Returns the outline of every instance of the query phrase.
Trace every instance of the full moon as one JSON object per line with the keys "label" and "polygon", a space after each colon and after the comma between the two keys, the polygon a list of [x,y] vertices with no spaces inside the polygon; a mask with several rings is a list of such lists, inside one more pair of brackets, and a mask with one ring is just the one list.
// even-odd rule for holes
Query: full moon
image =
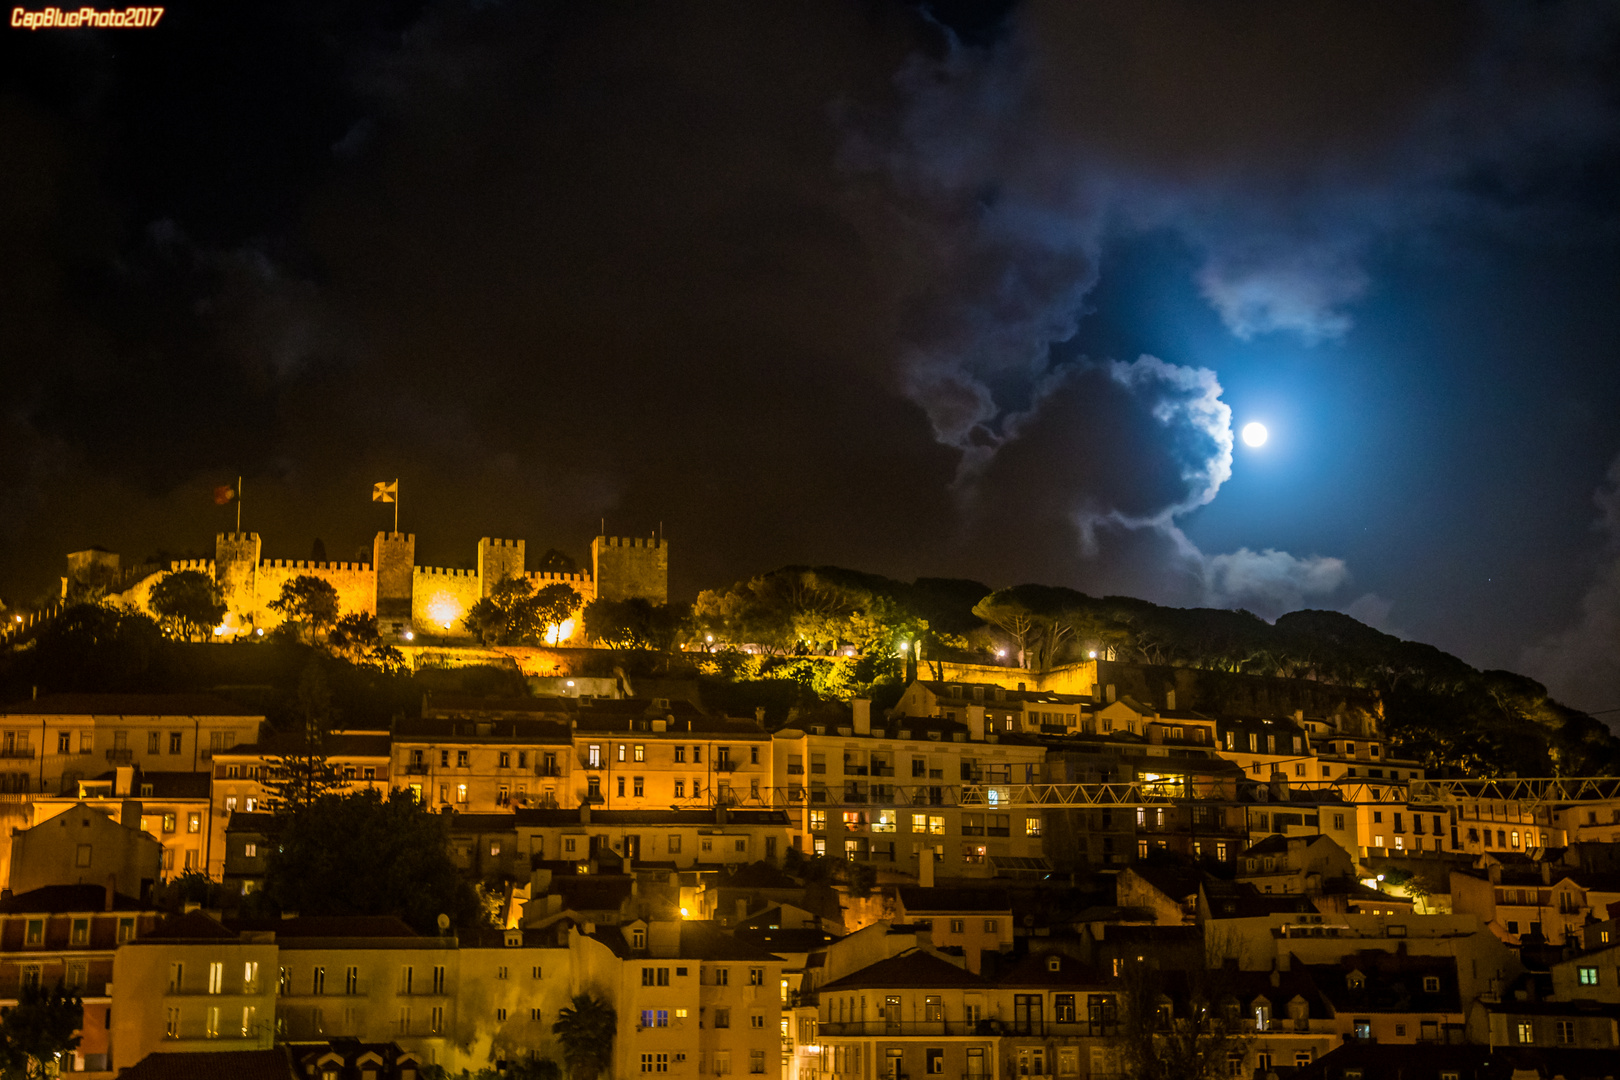
{"label": "full moon", "polygon": [[1259,422],[1251,422],[1243,427],[1241,434],[1244,443],[1251,447],[1259,447],[1266,443],[1268,436],[1267,428]]}

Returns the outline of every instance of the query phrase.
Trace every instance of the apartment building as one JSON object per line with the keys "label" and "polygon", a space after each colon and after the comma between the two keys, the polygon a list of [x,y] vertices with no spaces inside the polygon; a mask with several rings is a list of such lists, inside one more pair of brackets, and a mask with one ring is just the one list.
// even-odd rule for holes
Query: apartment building
{"label": "apartment building", "polygon": [[[775,785],[790,813],[791,846],[803,852],[914,870],[925,850],[952,875],[991,876],[997,872],[1047,866],[1043,846],[1044,820],[1041,811],[998,809],[1012,785],[1040,783],[1046,750],[1034,735],[991,731],[987,705],[965,705],[966,721],[903,714],[899,710],[874,723],[868,702],[857,700],[848,725],[811,724],[779,730],[774,737]],[[970,785],[982,792],[971,805],[960,804],[961,785]]]}
{"label": "apartment building", "polygon": [[124,943],[151,932],[160,916],[140,899],[120,893],[110,885],[55,884],[0,898],[0,1009],[14,1006],[23,987],[62,985],[82,997],[84,1009],[80,1046],[63,1064],[63,1072],[111,1075],[111,989],[115,952]]}
{"label": "apartment building", "polygon": [[897,889],[895,921],[927,932],[931,946],[940,950],[960,951],[968,971],[977,974],[982,970],[983,954],[1010,953],[1014,944],[1014,920],[1008,893],[1001,888],[901,886]]}
{"label": "apartment building", "polygon": [[163,844],[138,826],[142,805],[131,800],[118,807],[119,814],[127,814],[132,825],[115,819],[109,809],[101,809],[80,801],[41,823],[13,834],[9,875],[11,892],[20,894],[48,885],[110,885],[117,892],[147,900],[161,876]]}
{"label": "apartment building", "polygon": [[535,929],[509,929],[463,930],[458,936],[458,981],[453,1041],[462,1059],[471,1062],[513,1061],[546,1058],[562,1062],[562,1051],[551,1030],[559,1011],[571,1003],[571,955],[565,940],[559,946],[556,935]]}
{"label": "apartment building", "polygon": [[844,1080],[942,1075],[987,1080],[1003,1075],[998,1054],[1000,1041],[988,1021],[996,1018],[998,999],[995,984],[926,949],[918,947],[875,962],[819,986],[817,1035],[821,1046],[822,1075]]}
{"label": "apartment building", "polygon": [[571,723],[562,698],[536,702],[533,714],[503,718],[436,716],[399,720],[393,733],[388,770],[392,786],[406,788],[429,807],[465,813],[505,812],[518,807],[574,805],[569,789],[571,770]]}
{"label": "apartment building", "polygon": [[723,803],[711,809],[638,809],[602,810],[587,802],[574,810],[525,809],[513,813],[513,828],[518,851],[536,859],[585,862],[607,851],[633,865],[651,865],[683,870],[733,868],[765,859],[774,861],[783,854],[783,840],[788,830],[788,813],[782,810],[733,808]]}
{"label": "apartment building", "polygon": [[1518,946],[1531,936],[1555,945],[1582,943],[1584,926],[1605,916],[1609,905],[1620,901],[1620,875],[1584,871],[1556,860],[1507,855],[1500,858],[1487,857],[1480,869],[1451,869],[1450,888],[1453,912],[1478,916],[1506,944]]}
{"label": "apartment building", "polygon": [[78,780],[73,791],[63,795],[35,795],[31,809],[35,826],[45,823],[83,804],[97,810],[111,818],[138,828],[161,843],[160,872],[163,879],[207,870],[216,832],[209,794],[210,778],[207,772],[152,772],[135,765],[123,765],[92,779]]}
{"label": "apartment building", "polygon": [[710,716],[684,700],[659,698],[581,699],[574,727],[572,773],[565,808],[587,802],[603,810],[638,810],[706,807],[720,805],[767,809],[776,804],[773,788],[773,740],[757,720]]}
{"label": "apartment building", "polygon": [[275,1041],[277,944],[273,932],[235,932],[199,911],[165,920],[119,947],[113,957],[112,1068],[127,1069],[154,1052],[185,1053],[269,1049]]}
{"label": "apartment building", "polygon": [[784,1063],[783,1013],[786,996],[782,958],[728,934],[711,923],[688,921],[646,921],[638,919],[617,927],[599,927],[584,936],[575,935],[576,986],[615,1002],[619,1025],[611,1076],[662,1076],[738,1075],[781,1077]]}

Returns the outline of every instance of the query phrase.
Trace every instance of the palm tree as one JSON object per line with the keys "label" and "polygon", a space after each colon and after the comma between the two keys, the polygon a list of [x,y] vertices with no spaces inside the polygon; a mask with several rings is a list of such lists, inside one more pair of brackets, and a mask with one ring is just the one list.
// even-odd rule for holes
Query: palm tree
{"label": "palm tree", "polygon": [[571,1080],[596,1080],[597,1076],[610,1068],[617,1021],[616,1012],[610,1005],[587,994],[573,996],[571,1006],[560,1010],[552,1029],[562,1045]]}

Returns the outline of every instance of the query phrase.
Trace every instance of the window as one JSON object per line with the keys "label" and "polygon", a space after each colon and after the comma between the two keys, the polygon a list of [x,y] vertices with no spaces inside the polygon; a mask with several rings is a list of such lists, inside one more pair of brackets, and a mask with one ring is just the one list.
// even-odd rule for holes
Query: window
{"label": "window", "polygon": [[750,1015],[750,1026],[753,1028],[761,1028],[765,1027],[763,1014],[755,1014]]}
{"label": "window", "polygon": [[531,1021],[540,1021],[542,1018],[542,1010],[536,1006],[531,1009]]}
{"label": "window", "polygon": [[1425,976],[1423,979],[1423,989],[1425,993],[1438,993],[1440,989],[1440,979],[1436,976]]}
{"label": "window", "polygon": [[765,1051],[761,1050],[750,1050],[750,1074],[761,1075],[765,1074]]}
{"label": "window", "polygon": [[459,768],[468,768],[470,763],[469,758],[470,752],[467,750],[458,750],[456,753],[456,766]]}
{"label": "window", "polygon": [[30,946],[37,946],[43,943],[44,919],[31,919],[27,921],[25,939],[26,944]]}
{"label": "window", "polygon": [[311,993],[315,995],[319,995],[324,993],[324,983],[325,971],[324,966],[318,966],[313,969],[311,985]]}
{"label": "window", "polygon": [[714,968],[714,985],[721,986],[729,985],[729,969],[724,967]]}
{"label": "window", "polygon": [[749,968],[749,985],[754,986],[763,985],[764,979],[764,968]]}
{"label": "window", "polygon": [[507,1019],[507,1008],[497,1008],[496,1013],[497,1022],[504,1023]]}
{"label": "window", "polygon": [[[432,993],[442,995],[445,991],[445,966],[434,966],[432,976]],[[433,1030],[437,1031],[436,1026]]]}
{"label": "window", "polygon": [[132,940],[135,936],[135,919],[131,917],[123,917],[118,920],[117,941],[121,943]]}
{"label": "window", "polygon": [[621,776],[617,778],[617,795],[620,797],[624,797],[626,793],[626,781],[625,777]]}
{"label": "window", "polygon": [[430,1032],[436,1034],[442,1032],[444,1009],[442,1006],[435,1006],[430,1009],[429,1026]]}
{"label": "window", "polygon": [[1076,995],[1071,993],[1060,993],[1054,995],[1054,1020],[1058,1022],[1072,1023],[1076,1021]]}
{"label": "window", "polygon": [[201,814],[197,812],[188,813],[187,832],[191,834],[196,834],[200,832],[201,822]]}
{"label": "window", "polygon": [[668,1053],[641,1053],[640,1058],[641,1062],[640,1071],[644,1073],[664,1073],[668,1071]]}
{"label": "window", "polygon": [[985,919],[983,923],[983,929],[985,933],[995,934],[999,933],[999,920],[995,919]]}
{"label": "window", "polygon": [[1037,837],[1041,836],[1041,818],[1032,816],[1026,818],[1025,829],[1025,835],[1028,837]]}
{"label": "window", "polygon": [[181,732],[169,732],[168,749],[169,755],[179,755],[182,751],[183,738]]}
{"label": "window", "polygon": [[755,765],[760,764],[759,747],[755,746],[750,747],[750,764]]}
{"label": "window", "polygon": [[1557,1038],[1559,1043],[1563,1045],[1572,1045],[1575,1041],[1574,1021],[1557,1021]]}
{"label": "window", "polygon": [[926,1072],[931,1075],[943,1074],[945,1062],[944,1052],[943,1048],[927,1048],[925,1052]]}
{"label": "window", "polygon": [[164,1036],[171,1039],[178,1038],[180,1029],[180,1009],[171,1007],[166,1010],[166,1018]]}
{"label": "window", "polygon": [[151,754],[156,754],[160,752],[161,736],[160,732],[148,732],[148,739],[147,752]]}
{"label": "window", "polygon": [[674,756],[673,759],[675,763],[685,763],[686,759],[686,747],[683,745],[678,745],[673,747]]}
{"label": "window", "polygon": [[84,945],[88,944],[90,922],[88,918],[77,918],[72,920],[70,940],[72,945]]}
{"label": "window", "polygon": [[167,834],[176,832],[177,828],[177,814],[174,812],[164,813],[162,820],[162,831]]}
{"label": "window", "polygon": [[636,797],[644,797],[644,777],[637,776],[633,778],[633,787],[632,794]]}
{"label": "window", "polygon": [[1524,1045],[1529,1045],[1534,1043],[1534,1038],[1533,1023],[1526,1021],[1521,1021],[1516,1024],[1516,1034],[1518,1043]]}
{"label": "window", "polygon": [[730,1027],[730,1012],[729,1008],[716,1008],[714,1011],[714,1026],[718,1029]]}

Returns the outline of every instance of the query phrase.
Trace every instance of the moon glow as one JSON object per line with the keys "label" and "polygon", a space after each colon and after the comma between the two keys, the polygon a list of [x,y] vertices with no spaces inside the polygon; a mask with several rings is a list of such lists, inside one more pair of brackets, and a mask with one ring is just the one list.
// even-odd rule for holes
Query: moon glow
{"label": "moon glow", "polygon": [[1251,447],[1259,447],[1265,444],[1268,438],[1267,428],[1259,422],[1251,422],[1243,427],[1241,434],[1244,443]]}

